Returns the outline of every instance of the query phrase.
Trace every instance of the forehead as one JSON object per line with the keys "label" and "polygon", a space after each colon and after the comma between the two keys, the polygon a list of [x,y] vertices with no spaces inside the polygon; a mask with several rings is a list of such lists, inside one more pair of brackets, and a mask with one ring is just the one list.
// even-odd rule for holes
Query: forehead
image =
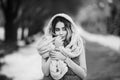
{"label": "forehead", "polygon": [[57,22],[56,24],[56,28],[61,28],[65,26],[63,22]]}

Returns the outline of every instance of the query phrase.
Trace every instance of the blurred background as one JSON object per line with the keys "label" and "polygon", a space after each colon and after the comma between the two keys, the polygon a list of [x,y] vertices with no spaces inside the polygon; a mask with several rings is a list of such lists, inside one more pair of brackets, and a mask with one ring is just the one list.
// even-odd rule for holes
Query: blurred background
{"label": "blurred background", "polygon": [[[66,13],[70,15],[73,19],[75,21],[80,24],[85,31],[94,35],[99,35],[103,38],[107,38],[104,36],[113,36],[111,37],[110,38],[112,42],[111,42],[107,44],[112,44],[120,46],[118,43],[120,43],[120,22],[119,24],[120,16],[120,0],[0,0],[0,80],[38,80],[42,79],[43,75],[42,71],[41,70],[41,57],[38,53],[36,49],[36,46],[40,39],[43,34],[44,36],[44,28],[47,23],[52,16],[57,13]],[[96,41],[90,41],[85,38],[86,60],[87,61],[88,73],[86,80],[120,80],[120,52],[105,46],[103,45],[105,44],[100,45],[100,43]],[[100,42],[104,43],[101,39]],[[97,37],[93,38],[97,40]],[[115,37],[114,40],[112,37]]]}

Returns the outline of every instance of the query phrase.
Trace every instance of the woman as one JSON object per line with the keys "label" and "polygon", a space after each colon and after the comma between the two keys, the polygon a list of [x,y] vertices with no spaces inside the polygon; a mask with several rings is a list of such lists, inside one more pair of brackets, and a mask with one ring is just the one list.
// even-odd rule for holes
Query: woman
{"label": "woman", "polygon": [[[77,27],[73,21],[68,15],[61,13],[62,14],[57,14],[54,16],[52,18],[49,22],[46,28],[45,29],[45,34],[43,38],[40,41],[38,48],[39,52],[42,56],[42,70],[44,74],[44,78],[43,80],[77,80],[81,80],[85,78],[87,74],[86,62],[85,55],[84,47],[83,42],[81,38],[78,34]],[[56,67],[58,67],[58,73],[60,69],[61,71],[61,73],[64,73],[56,76],[57,69]],[[55,72],[53,69],[55,68]],[[59,61],[60,59],[60,63]],[[52,73],[53,70],[53,74]],[[56,65],[57,64],[59,65]]]}

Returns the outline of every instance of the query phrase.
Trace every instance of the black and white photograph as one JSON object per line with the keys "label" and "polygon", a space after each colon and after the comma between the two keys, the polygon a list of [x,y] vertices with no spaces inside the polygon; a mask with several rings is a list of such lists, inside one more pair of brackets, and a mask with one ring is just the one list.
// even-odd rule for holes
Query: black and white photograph
{"label": "black and white photograph", "polygon": [[0,80],[120,80],[120,0],[0,0]]}

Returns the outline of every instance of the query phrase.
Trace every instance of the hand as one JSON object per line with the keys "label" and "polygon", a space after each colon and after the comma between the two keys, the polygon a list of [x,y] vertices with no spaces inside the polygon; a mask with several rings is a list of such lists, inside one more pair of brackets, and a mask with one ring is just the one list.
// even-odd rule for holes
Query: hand
{"label": "hand", "polygon": [[57,37],[56,37],[54,42],[56,47],[58,47],[63,46],[63,42],[61,37],[59,36]]}
{"label": "hand", "polygon": [[79,55],[78,52],[79,54],[79,47],[75,47],[77,48],[73,47],[72,51],[73,50],[75,51],[71,52],[71,49],[62,47],[59,48],[60,52],[63,52],[61,53],[68,57],[73,58]]}
{"label": "hand", "polygon": [[70,53],[70,49],[69,48],[59,47],[59,51],[66,56],[67,56],[68,53]]}
{"label": "hand", "polygon": [[59,60],[63,60],[63,62],[66,58],[61,52],[57,51],[51,51],[51,54],[50,55],[52,59]]}

